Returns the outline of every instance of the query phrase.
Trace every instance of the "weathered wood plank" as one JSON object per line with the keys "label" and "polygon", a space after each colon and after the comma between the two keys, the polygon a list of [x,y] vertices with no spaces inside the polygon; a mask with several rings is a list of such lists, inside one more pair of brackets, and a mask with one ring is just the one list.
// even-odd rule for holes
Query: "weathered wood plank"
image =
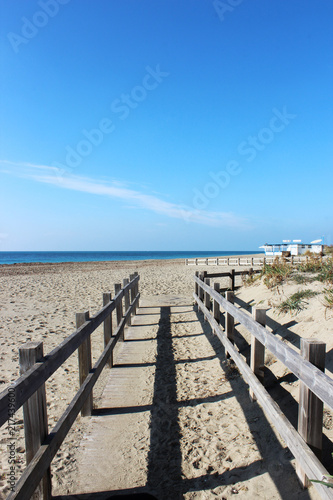
{"label": "weathered wood plank", "polygon": [[[127,291],[124,295],[124,304],[125,314],[128,309],[130,304],[130,300],[129,291]],[[123,284],[124,288],[129,282],[129,280],[128,278],[124,278],[126,279],[123,279]],[[128,321],[129,321],[131,317],[129,315],[129,319],[127,321],[127,325],[129,324]]]}
{"label": "weathered wood plank", "polygon": [[[202,287],[199,287],[199,296],[202,301],[203,301],[204,297],[204,291]],[[203,272],[199,274],[199,278],[198,279],[202,282],[204,279],[204,274]]]}
{"label": "weathered wood plank", "polygon": [[[198,294],[198,285],[199,284],[195,283],[195,293]],[[196,277],[199,277],[199,271],[196,271],[195,273]]]}
{"label": "weathered wood plank", "polygon": [[[222,273],[207,273],[207,277],[211,278],[222,277],[230,277],[231,279],[231,273],[229,272],[224,272]],[[250,270],[252,269],[246,270],[247,269],[240,271],[235,271],[234,274],[236,276],[241,276],[247,274],[248,274],[252,271]],[[252,270],[253,273],[259,273],[262,271],[260,270]]]}
{"label": "weathered wood plank", "polygon": [[[137,281],[136,280],[134,289],[135,291],[135,295],[136,297],[139,293],[139,281]],[[135,315],[136,313],[136,312],[139,307],[139,298],[135,307]],[[133,273],[137,277],[139,276],[137,271]]]}
{"label": "weathered wood plank", "polygon": [[[123,310],[122,297],[121,300],[118,301],[116,308],[116,317],[117,325],[119,325],[123,316]],[[116,297],[122,291],[120,282],[118,285],[118,283],[114,285]],[[122,296],[123,298],[123,293]]]}
{"label": "weathered wood plank", "polygon": [[230,273],[228,272],[225,272],[221,273],[207,273],[207,277],[211,278],[222,277],[230,277]]}
{"label": "weathered wood plank", "polygon": [[[24,429],[26,453],[26,461],[27,465],[32,461],[39,448],[48,435],[47,411],[45,385],[44,383],[31,397],[23,406],[24,425]],[[19,347],[19,355],[20,373],[23,374],[37,362],[43,359],[43,342],[29,342]],[[45,473],[44,477],[38,485],[32,497],[32,500],[49,500],[51,497],[51,472],[49,467]]]}
{"label": "weathered wood plank", "polygon": [[[323,402],[317,397],[301,382],[300,384],[299,393],[298,432],[316,455],[321,461],[322,441],[323,411]],[[323,372],[325,369],[325,357],[326,345],[324,342],[315,340],[301,338],[301,356],[313,364]],[[299,479],[304,487],[309,486],[309,481],[305,473],[300,464],[297,464],[296,469]]]}
{"label": "weathered wood plank", "polygon": [[[78,349],[79,376],[79,381],[80,387],[87,377],[90,371],[92,366],[91,353],[91,338],[89,335],[81,344]],[[81,410],[81,414],[83,417],[87,416],[91,416],[92,412],[93,404],[93,393],[91,392],[83,405]],[[89,320],[89,311],[86,311],[82,313],[76,313],[76,328],[78,328]]]}
{"label": "weathered wood plank", "polygon": [[[233,345],[234,343],[234,319],[233,315],[227,312],[226,316],[225,327],[226,335],[229,340]],[[234,303],[234,293],[231,291],[226,291],[225,296],[226,294],[226,301],[227,301],[232,304]],[[226,354],[228,358],[230,355],[227,350]]]}
{"label": "weathered wood plank", "polygon": [[[108,344],[112,336],[112,315],[110,314],[104,321],[103,327],[104,339],[104,346],[105,348]],[[105,293],[103,293],[103,306],[107,305],[111,302],[112,298],[112,294],[109,292]],[[112,354],[108,361],[108,366],[111,368],[113,364]]]}
{"label": "weathered wood plank", "polygon": [[210,291],[211,297],[219,302],[221,307],[232,315],[238,321],[246,327],[248,331],[256,337],[262,344],[300,379],[316,395],[329,407],[333,410],[333,380],[310,363],[302,358],[299,353],[275,337],[269,330],[253,321],[253,318],[244,311],[231,304],[223,297],[215,292],[212,288],[208,288],[204,283],[199,281],[198,284],[203,290]]}
{"label": "weathered wood plank", "polygon": [[[263,384],[264,380],[265,349],[264,345],[253,335],[251,335],[251,351],[250,366],[253,372],[257,377],[259,381]],[[262,308],[254,308],[252,313],[253,319],[261,325],[265,327],[266,325],[266,309]],[[256,399],[252,389],[250,389],[250,397],[253,402]]]}
{"label": "weathered wood plank", "polygon": [[[211,308],[210,294],[207,292],[205,292],[204,295],[204,301],[206,308],[210,310]],[[210,278],[205,278],[204,281],[207,286],[210,286]]]}
{"label": "weathered wood plank", "polygon": [[235,269],[232,269],[230,272],[230,287],[231,291],[234,291],[235,289]]}
{"label": "weathered wood plank", "polygon": [[[131,303],[132,303],[136,296],[135,287],[132,287],[130,291],[130,299]],[[133,281],[135,278],[135,274],[131,274],[130,277],[130,281]],[[132,315],[135,315],[136,313],[136,308],[135,306],[132,310]]]}
{"label": "weathered wood plank", "polygon": [[[209,323],[225,347],[226,351],[230,352],[234,361],[245,380],[252,389],[258,401],[265,413],[280,435],[296,459],[301,465],[310,479],[322,480],[323,476],[327,476],[328,472],[321,463],[313,452],[294,428],[282,411],[259,381],[233,344],[227,338],[220,325],[218,325],[210,311],[207,309],[197,295],[193,293],[193,296],[202,312],[206,315]],[[328,488],[318,483],[312,483],[324,500],[333,500],[333,489]]]}
{"label": "weathered wood plank", "polygon": [[[219,303],[215,300],[213,302],[213,313],[214,319],[218,322],[216,323],[220,323],[220,307]],[[220,284],[216,282],[214,284],[214,289],[218,294],[220,291]]]}

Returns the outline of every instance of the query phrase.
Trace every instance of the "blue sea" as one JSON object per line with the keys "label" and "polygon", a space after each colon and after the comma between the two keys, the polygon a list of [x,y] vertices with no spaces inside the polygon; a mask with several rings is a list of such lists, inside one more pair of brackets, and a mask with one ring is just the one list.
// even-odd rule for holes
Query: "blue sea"
{"label": "blue sea", "polygon": [[226,251],[220,250],[218,251],[94,251],[63,251],[17,252],[0,252],[0,265],[4,264],[27,263],[50,263],[73,262],[119,261],[145,260],[168,259],[179,259],[203,257],[211,257],[241,255],[254,254],[260,253],[260,251]]}

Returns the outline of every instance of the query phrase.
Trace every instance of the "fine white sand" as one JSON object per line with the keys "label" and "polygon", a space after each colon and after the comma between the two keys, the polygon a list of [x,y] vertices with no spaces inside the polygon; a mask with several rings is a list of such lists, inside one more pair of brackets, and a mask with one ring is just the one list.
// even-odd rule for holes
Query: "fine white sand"
{"label": "fine white sand", "polygon": [[[292,458],[282,441],[278,440],[258,407],[249,406],[246,386],[228,362],[220,362],[221,348],[217,339],[211,335],[210,330],[193,311],[189,317],[178,310],[172,333],[175,337],[174,350],[175,358],[203,358],[207,361],[180,364],[177,370],[177,398],[183,401],[206,397],[212,398],[211,404],[183,407],[179,413],[182,441],[182,473],[195,488],[184,493],[184,498],[232,498],[236,492],[245,498],[286,498],[288,487],[293,493],[293,498],[319,498],[312,486],[308,492],[301,492],[291,466]],[[18,347],[29,340],[44,342],[44,353],[48,353],[75,329],[75,313],[87,310],[93,315],[102,307],[102,292],[114,291],[114,283],[119,283],[135,271],[140,273],[140,291],[143,297],[174,295],[185,296],[192,307],[193,277],[194,271],[223,272],[226,268],[210,266],[185,266],[183,260],[169,261],[149,261],[1,266],[0,271],[0,342],[1,346],[0,389],[4,388],[19,376]],[[327,343],[327,373],[332,376],[333,316],[326,313],[321,294],[308,300],[308,307],[296,316],[278,315],[272,306],[301,288],[311,288],[321,292],[325,286],[316,282],[309,285],[288,284],[273,292],[261,284],[243,288],[236,295],[250,306],[267,307],[268,327],[285,342],[299,350],[299,337],[317,338]],[[77,356],[75,353],[46,383],[49,429],[53,427],[78,389]],[[80,442],[87,429],[87,420],[79,417],[52,464],[54,493],[63,494],[70,490],[76,474]],[[267,353],[267,382],[272,393],[294,423],[293,406],[297,412],[298,385],[287,369]],[[0,498],[7,497],[8,448],[9,436],[4,425],[0,430],[1,456]],[[329,467],[333,421],[331,412],[325,409],[324,422],[324,459]],[[25,464],[22,411],[17,414],[16,428],[18,469]],[[93,361],[97,360],[103,348],[103,333],[100,327],[92,336],[92,349]],[[242,353],[247,356],[249,336],[241,326],[237,325],[236,340]],[[109,372],[105,369],[94,393],[96,404],[101,400],[102,392]],[[230,469],[235,477],[220,486],[217,480]],[[199,334],[203,331],[206,335],[195,338],[193,345],[181,337],[191,334]],[[214,395],[229,393],[227,401],[214,401]],[[200,483],[200,476],[205,476],[206,487]]]}

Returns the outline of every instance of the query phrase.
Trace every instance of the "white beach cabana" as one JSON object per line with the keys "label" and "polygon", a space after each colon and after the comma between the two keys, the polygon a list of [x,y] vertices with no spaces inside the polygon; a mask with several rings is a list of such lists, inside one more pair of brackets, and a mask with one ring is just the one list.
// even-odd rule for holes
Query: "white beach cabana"
{"label": "white beach cabana", "polygon": [[318,239],[320,240],[315,240],[309,244],[305,244],[300,241],[302,240],[283,240],[283,243],[279,244],[266,244],[258,248],[264,249],[266,256],[277,256],[288,255],[295,256],[304,254],[308,251],[316,254],[320,254],[323,252],[323,248],[322,239]]}

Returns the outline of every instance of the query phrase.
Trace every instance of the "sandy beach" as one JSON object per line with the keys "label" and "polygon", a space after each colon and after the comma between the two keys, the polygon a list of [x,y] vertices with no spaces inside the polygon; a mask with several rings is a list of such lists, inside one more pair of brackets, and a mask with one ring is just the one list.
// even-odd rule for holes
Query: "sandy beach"
{"label": "sandy beach", "polygon": [[[233,498],[236,493],[244,498],[283,499],[319,499],[313,487],[306,491],[300,489],[293,469],[294,463],[292,456],[267,422],[259,406],[249,402],[246,384],[222,357],[222,350],[218,340],[193,309],[194,271],[222,272],[228,268],[209,266],[185,266],[183,260],[8,265],[0,268],[0,340],[1,348],[0,385],[1,391],[19,376],[18,349],[20,345],[30,340],[43,342],[45,355],[75,330],[75,313],[89,310],[92,315],[102,307],[102,292],[114,291],[114,283],[120,283],[136,270],[140,276],[140,292],[145,299],[167,295],[181,296],[186,300],[186,310],[191,309],[191,313],[185,315],[183,308],[174,309],[172,333],[175,337],[173,345],[174,358],[195,357],[205,359],[200,363],[180,364],[177,370],[177,399],[211,398],[210,404],[183,407],[177,417],[180,423],[182,473],[195,488],[189,488],[179,499]],[[322,298],[323,283],[315,282],[310,285],[318,294],[307,301],[307,307],[296,316],[278,314],[274,306],[296,291],[310,286],[294,284],[283,285],[274,291],[268,290],[262,282],[238,290],[237,295],[249,308],[255,305],[268,308],[268,328],[297,351],[301,337],[314,338],[325,341],[327,354],[326,373],[331,376],[333,372],[333,315],[325,310]],[[81,441],[87,430],[87,420],[79,417],[52,464],[54,494],[67,494],[75,483]],[[73,354],[46,383],[49,428],[52,428],[78,389],[77,355]],[[298,382],[288,371],[267,352],[267,386],[296,426],[294,410],[298,399]],[[8,493],[6,474],[8,470],[8,431],[4,425],[0,430],[1,458],[0,498],[5,498]],[[331,460],[333,429],[333,415],[325,408],[324,421],[324,464],[329,469]],[[22,410],[17,415],[17,451],[24,465],[25,459],[24,450]],[[103,333],[101,327],[92,336],[92,355],[95,362],[103,348]],[[249,336],[241,326],[236,326],[240,352],[246,356]],[[94,392],[96,404],[100,401],[109,372],[105,369]],[[219,484],[219,478],[230,469],[234,470],[234,477],[225,484]],[[224,399],[213,401],[216,394],[228,394],[227,405]],[[152,363],[156,354],[153,348],[146,354]],[[205,487],[199,487],[204,470],[206,480]],[[185,336],[199,335],[188,342]]]}

